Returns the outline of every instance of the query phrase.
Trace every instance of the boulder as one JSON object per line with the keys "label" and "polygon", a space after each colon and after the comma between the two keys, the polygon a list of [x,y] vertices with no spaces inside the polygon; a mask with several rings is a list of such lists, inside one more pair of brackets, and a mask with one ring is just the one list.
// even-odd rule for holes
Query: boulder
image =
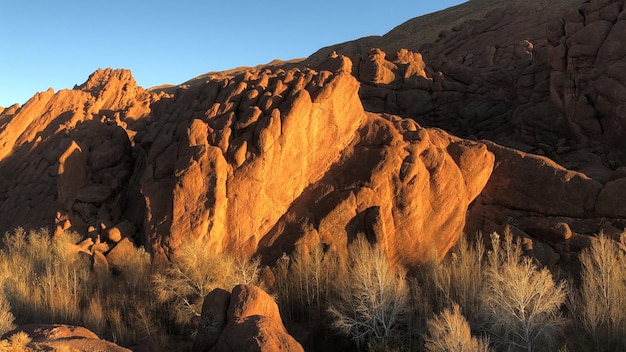
{"label": "boulder", "polygon": [[209,351],[214,347],[227,324],[227,312],[230,301],[231,293],[225,290],[217,288],[213,290],[205,297],[203,302],[201,316],[196,337],[193,343],[192,351],[196,352]]}
{"label": "boulder", "polygon": [[34,350],[57,351],[82,351],[86,352],[91,351],[126,352],[132,351],[115,344],[101,339],[94,333],[86,328],[60,324],[28,324],[6,333],[2,337],[3,340],[19,332],[24,332],[30,337],[31,341],[26,347]]}
{"label": "boulder", "polygon": [[118,242],[106,255],[106,259],[109,264],[113,269],[118,270],[123,270],[128,264],[128,260],[134,256],[135,252],[135,246],[133,242],[126,236],[125,238]]}
{"label": "boulder", "polygon": [[197,335],[192,350],[197,351],[228,352],[233,351],[303,351],[301,345],[288,334],[282,322],[278,308],[272,297],[257,286],[243,285],[233,287],[232,294],[218,288],[207,295],[204,301]]}

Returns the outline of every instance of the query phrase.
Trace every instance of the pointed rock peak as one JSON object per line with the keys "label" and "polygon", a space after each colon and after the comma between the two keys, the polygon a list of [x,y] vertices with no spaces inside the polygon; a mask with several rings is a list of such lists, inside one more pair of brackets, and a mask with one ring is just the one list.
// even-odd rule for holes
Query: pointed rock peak
{"label": "pointed rock peak", "polygon": [[131,71],[126,69],[115,69],[108,68],[104,69],[99,69],[90,75],[87,81],[83,84],[77,87],[77,89],[92,92],[101,90],[111,83],[114,82],[119,82],[128,83],[133,86],[137,86],[136,82],[132,75]]}

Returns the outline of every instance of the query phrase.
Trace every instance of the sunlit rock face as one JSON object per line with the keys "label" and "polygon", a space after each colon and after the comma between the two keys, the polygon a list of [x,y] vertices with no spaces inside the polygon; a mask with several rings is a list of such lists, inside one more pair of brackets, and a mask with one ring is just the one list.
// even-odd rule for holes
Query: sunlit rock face
{"label": "sunlit rock face", "polygon": [[[362,234],[382,246],[393,261],[411,265],[432,256],[442,258],[463,231],[471,235],[511,228],[549,263],[582,248],[583,237],[601,231],[616,237],[626,225],[623,201],[626,176],[623,131],[624,53],[620,41],[624,19],[624,1],[558,2],[537,11],[539,1],[527,0],[488,10],[477,2],[454,11],[473,9],[467,20],[450,27],[428,44],[400,38],[412,25],[410,20],[385,36],[352,43],[334,46],[331,55],[314,54],[309,60],[200,76],[184,85],[145,90],[137,85],[128,70],[98,70],[83,84],[71,90],[40,92],[23,106],[0,108],[0,232],[23,226],[29,228],[50,227],[54,233],[68,229],[91,235],[95,242],[121,243],[125,237],[150,248],[156,258],[169,259],[183,242],[190,241],[222,251],[261,253],[270,261],[298,246],[312,247],[320,242],[342,254],[353,237]],[[387,51],[371,48],[378,42]]]}
{"label": "sunlit rock face", "polygon": [[[477,141],[488,140],[488,148],[496,157],[494,171],[484,191],[471,206],[465,231],[471,235],[501,231],[507,226],[532,243],[528,248],[541,247],[547,262],[552,263],[561,256],[567,258],[580,249],[583,237],[603,232],[617,239],[626,226],[625,208],[616,200],[623,195],[626,159],[624,152],[624,81],[624,50],[618,39],[623,37],[624,1],[597,1],[587,2],[563,1],[546,6],[534,1],[512,2],[441,33],[436,41],[399,50],[398,43],[410,44],[410,39],[388,36],[368,39],[370,44],[388,48],[386,53],[379,49],[361,50],[357,43],[347,43],[333,47],[339,54],[348,53],[353,61],[353,74],[361,83],[359,94],[366,111],[393,114],[411,118],[424,127],[437,127],[457,136]],[[393,31],[397,35],[411,27],[410,20]]]}
{"label": "sunlit rock face", "polygon": [[[19,226],[77,230],[115,243],[126,237],[151,248],[157,258],[169,258],[184,241],[195,241],[200,245],[247,254],[264,252],[269,258],[302,244],[324,243],[341,252],[355,235],[363,234],[384,246],[390,258],[412,265],[432,255],[442,257],[458,238],[464,225],[466,209],[486,183],[493,166],[493,156],[482,143],[459,139],[442,131],[425,129],[411,120],[385,114],[365,113],[359,95],[360,83],[352,74],[352,61],[335,54],[316,69],[255,69],[167,89],[148,91],[138,87],[128,71],[107,69],[95,72],[86,83],[71,90],[40,93],[23,106],[3,110],[0,169],[3,174],[2,232]],[[417,55],[404,53],[417,75],[426,75]]]}

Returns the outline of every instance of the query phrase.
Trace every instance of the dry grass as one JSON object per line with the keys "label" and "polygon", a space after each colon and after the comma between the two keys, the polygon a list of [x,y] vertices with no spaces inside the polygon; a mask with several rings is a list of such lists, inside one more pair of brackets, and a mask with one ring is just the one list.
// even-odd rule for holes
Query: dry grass
{"label": "dry grass", "polygon": [[[69,250],[70,245],[80,241],[80,235],[67,233],[53,239],[46,230],[27,233],[22,229],[17,229],[13,233],[5,235],[4,248],[0,252],[0,287],[9,304],[18,324],[29,323],[57,323],[84,326],[96,332],[100,337],[127,345],[135,343],[147,335],[158,335],[157,331],[161,329],[157,318],[157,309],[150,280],[150,256],[141,249],[136,250],[128,259],[130,264],[118,276],[107,273],[94,273],[91,268],[90,258],[85,254]],[[151,316],[146,320],[145,315]]]}
{"label": "dry grass", "polygon": [[11,311],[11,307],[9,302],[6,298],[3,292],[0,291],[0,336],[14,329],[15,327],[14,322],[15,318]]}

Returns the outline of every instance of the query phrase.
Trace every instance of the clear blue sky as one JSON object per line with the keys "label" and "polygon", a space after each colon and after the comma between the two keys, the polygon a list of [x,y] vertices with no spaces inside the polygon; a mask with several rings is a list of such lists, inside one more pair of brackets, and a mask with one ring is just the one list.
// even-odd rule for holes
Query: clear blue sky
{"label": "clear blue sky", "polygon": [[285,0],[256,1],[192,0],[157,1],[119,0],[100,1],[84,0],[0,0],[0,106],[6,107],[14,103],[24,104],[35,93],[53,87],[55,91],[83,83],[96,68],[126,68],[131,70],[138,84],[146,88],[166,83],[178,84],[209,71],[219,71],[240,66],[253,66],[277,59],[289,59],[306,57],[322,47],[370,35],[383,35],[406,20],[465,2],[461,0],[406,0],[375,2],[348,0],[289,1]]}

